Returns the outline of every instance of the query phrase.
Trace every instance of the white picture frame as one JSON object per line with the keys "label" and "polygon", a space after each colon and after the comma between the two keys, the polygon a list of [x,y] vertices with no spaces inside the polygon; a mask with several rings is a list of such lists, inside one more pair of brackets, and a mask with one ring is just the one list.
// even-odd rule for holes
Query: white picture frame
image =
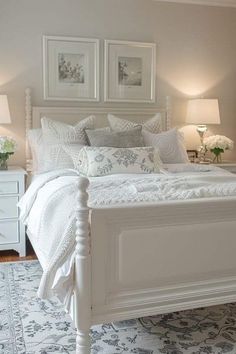
{"label": "white picture frame", "polygon": [[44,99],[47,100],[85,101],[99,101],[99,40],[97,39],[73,37],[53,36],[45,36],[43,38],[43,70],[44,92]]}
{"label": "white picture frame", "polygon": [[152,103],[156,101],[155,93],[156,79],[156,43],[149,43],[115,40],[105,40],[104,47],[104,100],[108,102],[129,102]]}

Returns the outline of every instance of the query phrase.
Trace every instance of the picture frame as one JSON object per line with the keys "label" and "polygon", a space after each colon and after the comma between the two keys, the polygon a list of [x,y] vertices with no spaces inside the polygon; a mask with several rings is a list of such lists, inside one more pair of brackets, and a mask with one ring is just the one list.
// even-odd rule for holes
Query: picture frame
{"label": "picture frame", "polygon": [[53,36],[45,36],[43,38],[43,70],[44,92],[44,99],[47,100],[85,101],[99,101],[99,40],[97,39],[73,37]]}
{"label": "picture frame", "polygon": [[198,157],[198,151],[194,149],[190,150],[187,150],[188,157],[190,162],[193,163],[195,163],[197,161]]}
{"label": "picture frame", "polygon": [[104,100],[108,102],[129,102],[154,103],[156,99],[155,95],[156,73],[156,43],[149,43],[115,40],[105,40],[104,47]]}

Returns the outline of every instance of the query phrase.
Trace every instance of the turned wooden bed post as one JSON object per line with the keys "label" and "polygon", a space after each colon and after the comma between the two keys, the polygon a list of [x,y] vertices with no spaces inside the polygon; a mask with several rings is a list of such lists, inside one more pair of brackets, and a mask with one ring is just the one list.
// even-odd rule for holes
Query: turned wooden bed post
{"label": "turned wooden bed post", "polygon": [[28,172],[32,172],[32,163],[30,149],[28,141],[28,134],[30,129],[32,129],[32,111],[31,94],[31,90],[30,88],[26,88],[25,93],[25,131],[26,143],[25,147],[26,165],[26,171]]}
{"label": "turned wooden bed post", "polygon": [[87,189],[89,185],[88,179],[84,177],[79,177],[78,184],[78,188],[76,212],[76,249],[75,272],[75,322],[77,330],[76,349],[76,354],[90,354],[90,350],[91,346],[90,341],[91,311],[91,262],[90,245],[89,222],[89,214]]}

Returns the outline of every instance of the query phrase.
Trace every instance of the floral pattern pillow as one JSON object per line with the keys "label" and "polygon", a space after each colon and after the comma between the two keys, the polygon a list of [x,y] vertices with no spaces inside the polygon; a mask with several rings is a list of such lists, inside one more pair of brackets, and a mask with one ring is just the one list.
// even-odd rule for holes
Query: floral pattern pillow
{"label": "floral pattern pillow", "polygon": [[162,163],[159,156],[158,150],[152,147],[119,148],[109,147],[84,147],[80,150],[76,148],[76,145],[68,145],[63,147],[70,156],[74,163],[74,167],[82,174],[89,177],[101,176],[115,174],[122,174],[138,173],[142,174],[159,173],[162,166]]}

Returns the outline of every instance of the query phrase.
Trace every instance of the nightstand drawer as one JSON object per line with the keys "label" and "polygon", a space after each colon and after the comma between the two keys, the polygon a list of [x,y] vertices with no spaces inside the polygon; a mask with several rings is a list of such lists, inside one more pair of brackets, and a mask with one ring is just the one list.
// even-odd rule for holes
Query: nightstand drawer
{"label": "nightstand drawer", "polygon": [[0,194],[17,194],[18,192],[18,182],[16,181],[7,181],[5,182],[0,182]]}
{"label": "nightstand drawer", "polygon": [[1,196],[3,197],[0,197],[0,219],[15,218],[19,217],[18,216],[18,207],[17,209],[18,198],[17,196],[13,196],[5,197]]}
{"label": "nightstand drawer", "polygon": [[19,242],[18,223],[18,221],[10,221],[8,222],[0,222],[0,244],[16,243]]}

